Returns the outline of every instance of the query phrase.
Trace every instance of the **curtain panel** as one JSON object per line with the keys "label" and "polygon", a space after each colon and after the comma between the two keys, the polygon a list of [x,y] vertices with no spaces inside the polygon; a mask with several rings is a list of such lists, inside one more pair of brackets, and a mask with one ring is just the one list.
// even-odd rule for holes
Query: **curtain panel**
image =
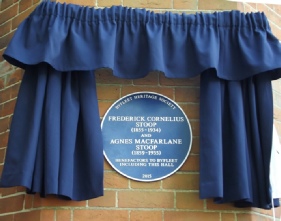
{"label": "curtain panel", "polygon": [[269,166],[272,140],[273,108],[271,81],[281,77],[281,47],[279,41],[272,33],[266,17],[263,13],[243,13],[236,11],[191,14],[156,13],[143,9],[135,9],[118,6],[101,9],[43,1],[28,18],[21,23],[3,56],[10,63],[25,70],[12,122],[5,163],[1,181],[1,187],[25,186],[30,193],[39,192],[42,196],[53,194],[73,200],[85,200],[103,195],[103,151],[94,72],[97,68],[111,68],[116,77],[133,79],[145,77],[150,71],[161,71],[169,78],[187,78],[201,75],[200,126],[200,198],[213,198],[216,203],[232,202],[237,206],[250,206],[268,209],[272,207],[271,198],[271,186],[269,180]]}

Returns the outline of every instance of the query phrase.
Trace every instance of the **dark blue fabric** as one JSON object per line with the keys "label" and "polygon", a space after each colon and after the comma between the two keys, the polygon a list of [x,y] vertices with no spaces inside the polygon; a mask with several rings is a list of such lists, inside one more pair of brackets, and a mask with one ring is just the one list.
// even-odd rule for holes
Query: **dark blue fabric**
{"label": "dark blue fabric", "polygon": [[272,140],[273,110],[273,104],[269,105],[272,100],[271,73],[262,73],[241,81],[227,81],[216,77],[216,72],[213,68],[201,74],[201,102],[200,115],[201,119],[200,130],[200,194],[201,198],[206,198],[213,197],[216,203],[235,202],[236,206],[242,207],[247,206],[258,207],[267,209],[271,209],[271,199],[269,177],[270,156]]}
{"label": "dark blue fabric", "polygon": [[269,165],[271,149],[273,114],[273,105],[271,87],[271,80],[281,78],[281,47],[277,38],[272,34],[267,20],[263,13],[253,13],[245,14],[238,11],[210,13],[200,13],[192,15],[167,13],[157,14],[146,10],[117,7],[97,9],[44,1],[19,27],[4,54],[4,58],[11,63],[26,70],[19,95],[12,124],[5,164],[0,186],[24,185],[32,192],[40,192],[43,196],[47,194],[55,194],[77,200],[88,199],[102,195],[102,177],[103,172],[102,139],[93,71],[99,68],[111,68],[115,76],[133,79],[146,76],[148,72],[155,70],[164,72],[166,77],[175,78],[186,78],[201,74],[200,135],[200,198],[214,198],[216,203],[232,202],[237,206],[250,206],[271,209],[271,190],[269,180]]}
{"label": "dark blue fabric", "polygon": [[280,54],[281,48],[278,40],[272,34],[264,13],[255,13],[245,14],[238,11],[211,13],[199,13],[192,15],[167,13],[159,14],[143,9],[134,9],[123,7],[114,7],[102,9],[97,9],[68,4],[57,4],[53,2],[43,2],[19,27],[14,36],[13,42],[22,42],[18,44],[10,44],[4,55],[5,59],[17,66],[24,68],[28,65],[32,65],[47,61],[55,69],[61,71],[86,70],[93,70],[103,67],[111,68],[116,76],[124,78],[139,78],[145,76],[150,70],[158,70],[164,72],[167,77],[176,78],[192,77],[210,68],[216,68],[218,77],[229,80],[240,80],[265,71],[280,68],[280,59],[276,55]]}
{"label": "dark blue fabric", "polygon": [[93,71],[60,72],[55,70],[47,64],[42,63],[34,66],[27,67],[21,85],[11,127],[4,169],[1,179],[1,186],[5,187],[21,185],[27,187],[29,193],[40,192],[41,196],[45,196],[48,194],[54,194],[74,200],[83,200],[96,197],[103,195],[103,153],[102,138],[99,123],[99,113],[96,93],[95,80]]}

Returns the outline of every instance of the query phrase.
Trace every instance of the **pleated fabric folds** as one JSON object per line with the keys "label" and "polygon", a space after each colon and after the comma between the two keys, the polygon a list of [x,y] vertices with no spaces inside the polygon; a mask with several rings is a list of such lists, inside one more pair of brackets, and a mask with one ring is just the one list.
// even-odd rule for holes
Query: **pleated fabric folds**
{"label": "pleated fabric folds", "polygon": [[[209,70],[201,74],[201,91],[200,116],[201,120],[200,127],[200,168],[200,196],[203,198],[213,198],[216,203],[234,202],[237,207],[257,207],[268,209],[272,208],[271,185],[269,181],[272,138],[273,112],[272,97],[272,90],[270,77],[270,73],[266,72],[245,79],[240,81],[227,81],[216,77],[215,70]],[[275,200],[275,206],[279,206],[278,200]]]}
{"label": "pleated fabric folds", "polygon": [[28,18],[21,23],[3,56],[8,62],[25,70],[12,123],[4,168],[0,183],[2,187],[21,185],[27,187],[29,192],[39,192],[42,196],[53,194],[75,200],[83,200],[101,196],[103,192],[103,168],[102,141],[94,71],[100,68],[111,68],[116,77],[134,79],[144,77],[151,71],[161,71],[169,78],[187,78],[201,75],[200,110],[200,198],[213,198],[216,203],[232,202],[237,206],[250,206],[268,209],[272,207],[271,200],[271,186],[269,180],[269,167],[272,139],[273,105],[271,81],[281,77],[281,46],[278,39],[272,33],[264,13],[244,13],[233,11],[187,15],[168,12],[159,14],[143,9],[135,9],[118,6],[101,9],[43,1]]}
{"label": "pleated fabric folds", "polygon": [[37,65],[27,67],[22,81],[12,122],[4,169],[1,179],[1,186],[17,186],[19,185],[27,187],[27,192],[32,193],[38,192],[44,197],[48,194],[54,194],[64,198],[76,200],[83,200],[97,197],[103,195],[103,157],[102,138],[99,123],[98,101],[97,103],[95,77],[93,71],[84,71],[62,72],[57,71],[46,64],[42,63]]}
{"label": "pleated fabric folds", "polygon": [[46,62],[59,71],[88,70],[94,70],[102,67],[111,68],[115,76],[123,78],[138,78],[146,76],[149,71],[154,70],[164,72],[167,77],[180,78],[195,76],[210,68],[216,68],[218,77],[228,80],[240,80],[265,71],[279,68],[279,58],[275,55],[279,53],[281,47],[277,38],[272,34],[264,13],[253,13],[245,14],[238,11],[209,13],[199,13],[192,15],[167,13],[159,14],[143,9],[135,9],[117,6],[103,9],[98,9],[68,4],[63,4],[46,1],[40,4],[30,17],[19,26],[12,42],[20,42],[20,44],[10,44],[3,57],[13,64],[23,68],[27,65],[33,65],[42,62]]}

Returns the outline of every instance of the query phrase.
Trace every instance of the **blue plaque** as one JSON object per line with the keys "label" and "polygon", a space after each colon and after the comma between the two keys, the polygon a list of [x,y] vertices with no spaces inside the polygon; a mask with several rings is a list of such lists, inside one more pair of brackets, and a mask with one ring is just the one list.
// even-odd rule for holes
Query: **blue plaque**
{"label": "blue plaque", "polygon": [[188,119],[183,111],[174,101],[163,95],[151,92],[140,92],[130,94],[116,101],[109,109],[106,113],[102,121],[102,129],[104,149],[104,156],[112,167],[121,174],[129,178],[134,180],[147,182],[159,180],[167,177],[176,172],[183,164],[187,158],[191,149],[192,135],[190,124]]}

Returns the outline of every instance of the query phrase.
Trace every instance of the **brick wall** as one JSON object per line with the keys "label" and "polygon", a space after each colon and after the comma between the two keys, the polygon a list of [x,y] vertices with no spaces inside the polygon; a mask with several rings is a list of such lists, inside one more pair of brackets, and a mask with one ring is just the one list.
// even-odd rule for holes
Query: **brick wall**
{"label": "brick wall", "polygon": [[[199,200],[198,194],[199,158],[199,77],[186,80],[167,79],[162,74],[155,72],[142,79],[130,80],[115,78],[108,70],[101,70],[96,73],[98,88],[98,94],[101,116],[103,116],[112,103],[121,97],[130,93],[140,91],[153,91],[164,95],[176,101],[185,111],[191,122],[194,138],[191,152],[185,164],[176,174],[160,181],[145,183],[130,180],[120,175],[105,161],[105,176],[104,180],[105,196],[99,198],[81,202],[65,201],[53,197],[41,198],[37,195],[25,195],[23,187],[0,189],[0,221],[88,221],[92,220],[99,221],[106,221],[110,220],[119,221],[143,221],[147,220],[156,221],[160,220],[171,221],[189,220],[193,221],[239,221],[254,220],[265,221],[272,220],[272,212],[258,209],[242,209],[234,208],[229,204],[219,205],[213,204],[211,200]],[[280,19],[281,7],[258,4],[246,4],[229,2],[222,0],[97,0],[68,0],[67,3],[72,3],[102,7],[114,5],[119,5],[135,7],[143,7],[161,12],[166,11],[193,13],[200,11],[211,12],[215,10],[225,10],[238,9],[244,12],[262,10],[268,15],[274,32],[281,40]],[[0,172],[2,170],[9,131],[9,127],[23,71],[6,63],[1,56],[0,61]],[[0,55],[2,55],[5,48],[18,25],[38,4],[40,0],[0,0]],[[275,122],[281,136],[281,80],[273,82],[275,105]],[[281,210],[277,208],[276,212],[279,218]],[[189,94],[188,98],[183,94]]]}
{"label": "brick wall", "polygon": [[[238,9],[244,12],[250,12],[263,11],[266,15],[269,21],[272,31],[277,38],[281,40],[281,5],[272,5],[248,3],[239,3],[238,5]],[[279,136],[281,137],[281,80],[277,80],[279,81],[273,81],[273,85],[274,105],[274,119],[275,125],[278,131]]]}

